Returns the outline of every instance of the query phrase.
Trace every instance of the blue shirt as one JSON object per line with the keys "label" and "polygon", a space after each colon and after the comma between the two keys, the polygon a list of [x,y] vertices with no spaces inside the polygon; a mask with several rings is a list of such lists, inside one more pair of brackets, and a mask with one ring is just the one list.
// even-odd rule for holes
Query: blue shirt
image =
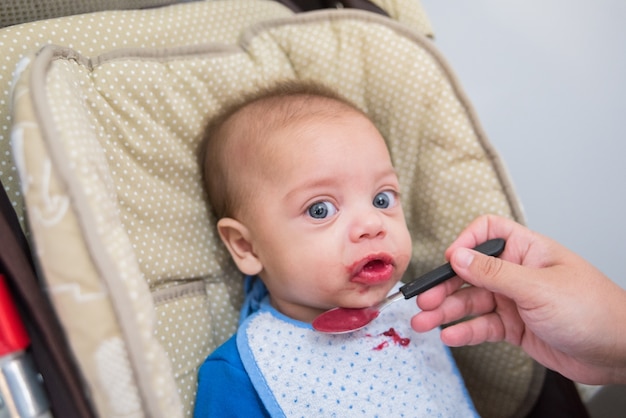
{"label": "blue shirt", "polygon": [[244,417],[249,418],[270,417],[254,388],[248,375],[245,370],[236,345],[236,336],[233,336],[221,346],[210,356],[205,361],[199,370],[198,379],[198,389],[194,414],[194,418],[211,417]]}

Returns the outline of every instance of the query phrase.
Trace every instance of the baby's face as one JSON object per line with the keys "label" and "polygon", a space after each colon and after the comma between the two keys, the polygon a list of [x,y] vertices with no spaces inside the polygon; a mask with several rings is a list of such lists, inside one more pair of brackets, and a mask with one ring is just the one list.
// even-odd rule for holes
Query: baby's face
{"label": "baby's face", "polygon": [[304,126],[289,127],[276,132],[271,138],[274,148],[270,174],[252,181],[256,190],[247,202],[243,222],[250,230],[253,250],[263,265],[261,275],[272,296],[272,304],[286,315],[308,322],[327,309],[338,306],[356,308],[370,306],[382,299],[402,276],[410,260],[411,242],[399,198],[399,184],[383,139],[372,123],[360,114],[347,113],[336,120],[308,120]]}

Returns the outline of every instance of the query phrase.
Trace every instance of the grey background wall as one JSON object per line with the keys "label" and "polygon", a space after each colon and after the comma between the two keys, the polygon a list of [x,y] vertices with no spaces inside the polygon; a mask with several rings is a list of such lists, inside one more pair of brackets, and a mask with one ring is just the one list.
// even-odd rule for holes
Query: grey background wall
{"label": "grey background wall", "polygon": [[622,0],[508,0],[421,0],[435,29],[436,44],[452,66],[475,107],[485,131],[505,162],[523,204],[530,227],[563,243],[589,260],[626,289],[626,3]]}

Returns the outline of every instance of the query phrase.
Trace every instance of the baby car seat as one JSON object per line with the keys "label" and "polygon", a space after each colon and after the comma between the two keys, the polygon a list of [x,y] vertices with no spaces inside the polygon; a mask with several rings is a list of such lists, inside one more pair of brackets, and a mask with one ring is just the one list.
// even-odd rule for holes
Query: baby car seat
{"label": "baby car seat", "polygon": [[[0,30],[1,51],[11,65],[0,80],[14,79],[0,104],[5,121],[2,164],[17,170],[2,170],[1,178],[14,212],[12,222],[27,233],[38,275],[27,280],[46,290],[38,299],[22,302],[28,312],[42,306],[31,327],[43,335],[37,358],[63,359],[66,371],[49,371],[73,388],[72,397],[77,416],[136,417],[187,417],[193,412],[197,368],[208,354],[235,332],[244,282],[218,239],[201,183],[195,152],[205,123],[233,97],[284,79],[316,80],[338,90],[370,116],[387,141],[401,183],[405,213],[415,248],[405,280],[441,264],[443,251],[467,223],[480,214],[493,213],[524,222],[520,206],[503,165],[481,129],[473,109],[452,72],[432,42],[430,24],[417,0],[377,0],[370,11],[350,9],[294,13],[300,5],[258,0],[224,0],[195,2],[144,10],[98,12],[13,26]],[[478,411],[485,417],[527,416],[541,402],[547,372],[515,346],[499,343],[453,350]],[[570,394],[570,382],[548,374],[567,388],[555,392]],[[559,405],[580,405],[575,393]],[[54,333],[41,328],[50,315]],[[23,284],[15,286],[21,299],[26,299]],[[49,394],[52,379],[42,370]],[[60,407],[51,394],[52,409]],[[10,148],[6,136],[9,125],[11,134]]]}

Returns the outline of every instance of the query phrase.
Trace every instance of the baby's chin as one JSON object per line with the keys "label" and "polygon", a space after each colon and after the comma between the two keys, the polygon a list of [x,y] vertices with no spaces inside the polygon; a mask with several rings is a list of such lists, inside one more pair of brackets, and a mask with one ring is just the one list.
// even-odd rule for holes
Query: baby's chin
{"label": "baby's chin", "polygon": [[394,281],[383,285],[376,286],[376,288],[372,288],[368,289],[366,293],[360,295],[354,302],[353,306],[343,306],[341,307],[354,308],[363,308],[370,307],[378,303],[387,297],[389,293],[394,286],[398,281]]}

